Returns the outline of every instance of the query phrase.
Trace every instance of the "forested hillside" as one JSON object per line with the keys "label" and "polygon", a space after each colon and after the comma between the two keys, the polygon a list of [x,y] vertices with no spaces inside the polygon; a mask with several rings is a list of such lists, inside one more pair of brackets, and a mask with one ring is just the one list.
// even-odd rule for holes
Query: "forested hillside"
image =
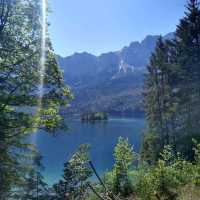
{"label": "forested hillside", "polygon": [[[107,112],[113,115],[126,115],[138,117],[144,115],[142,92],[143,93],[144,78],[146,71],[146,65],[148,64],[151,53],[155,50],[156,42],[159,36],[152,36],[148,35],[142,42],[133,42],[128,46],[123,48],[119,51],[107,53],[97,56],[85,52],[83,53],[75,53],[74,55],[63,58],[58,55],[58,61],[64,73],[65,82],[71,87],[75,97],[71,103],[71,107],[66,111],[70,113],[95,112],[100,111]],[[171,39],[175,36],[172,32],[164,36],[164,39]]]}

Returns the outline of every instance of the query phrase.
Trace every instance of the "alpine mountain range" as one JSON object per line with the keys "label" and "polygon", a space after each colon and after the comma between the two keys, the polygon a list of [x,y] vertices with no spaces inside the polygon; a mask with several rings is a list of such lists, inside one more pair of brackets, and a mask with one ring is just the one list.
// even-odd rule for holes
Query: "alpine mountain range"
{"label": "alpine mountain range", "polygon": [[[130,45],[123,48],[119,51],[105,53],[98,56],[93,55],[86,52],[80,53],[74,53],[73,55],[65,57],[57,56],[58,62],[64,74],[65,81],[70,87],[75,97],[67,111],[67,113],[74,114],[79,114],[89,112],[106,112],[112,115],[126,115],[138,117],[143,116],[143,100],[142,96],[143,90],[143,85],[145,77],[146,67],[147,66],[151,55],[155,48],[159,35],[147,35],[143,41],[139,42],[131,42]],[[165,39],[174,39],[174,33],[170,33],[162,37]]]}

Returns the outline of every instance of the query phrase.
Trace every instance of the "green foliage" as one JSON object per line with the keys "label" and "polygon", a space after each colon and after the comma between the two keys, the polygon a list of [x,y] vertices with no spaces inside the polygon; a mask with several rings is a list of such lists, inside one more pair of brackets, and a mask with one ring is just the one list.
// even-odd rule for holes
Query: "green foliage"
{"label": "green foliage", "polygon": [[[123,199],[127,198],[131,199],[152,200],[180,200],[184,199],[188,196],[192,196],[196,200],[199,194],[198,190],[200,187],[199,182],[200,172],[199,163],[200,145],[195,141],[194,148],[195,162],[191,162],[184,159],[183,155],[179,153],[175,153],[172,147],[168,145],[164,147],[163,151],[160,154],[159,160],[152,165],[145,162],[140,162],[138,167],[132,168],[133,161],[137,159],[138,155],[134,153],[132,148],[127,139],[119,138],[118,144],[116,145],[114,153],[116,160],[113,170],[105,173],[103,179],[106,189],[100,184],[96,183],[90,183],[96,192],[102,197],[107,198],[109,194],[116,195],[115,198]],[[95,200],[99,199],[96,194],[87,190],[88,194],[84,198],[88,200]],[[72,175],[68,167],[65,170],[65,174],[72,184],[75,179],[70,175]],[[68,191],[74,191],[72,188]],[[64,197],[60,199],[58,200],[63,200]]]}
{"label": "green foliage", "polygon": [[[0,2],[0,90],[0,187],[0,199],[4,200],[12,197],[13,191],[22,187],[27,180],[28,174],[32,173],[32,159],[35,153],[34,146],[27,143],[27,137],[33,132],[39,129],[42,129],[49,132],[53,132],[58,129],[63,127],[63,118],[60,114],[60,106],[65,106],[71,98],[69,89],[64,85],[63,76],[58,67],[49,39],[46,37],[46,47],[44,50],[46,55],[45,70],[44,74],[41,74],[41,37],[42,33],[41,18],[41,1],[37,0],[31,1],[27,0],[21,1],[16,1],[8,0]],[[41,78],[44,78],[43,89],[43,94],[41,97]]]}
{"label": "green foliage", "polygon": [[[185,16],[181,19],[176,31],[174,40],[170,41],[163,41],[161,37],[157,43],[155,51],[152,55],[148,69],[145,86],[145,106],[146,118],[148,122],[147,132],[150,136],[145,137],[143,148],[143,159],[153,163],[159,159],[159,154],[163,149],[165,145],[171,145],[174,151],[183,153],[188,160],[194,160],[194,153],[192,150],[193,146],[192,138],[194,138],[198,141],[200,141],[200,133],[198,130],[200,126],[200,106],[199,101],[200,81],[199,77],[200,73],[199,67],[200,61],[200,43],[199,39],[200,31],[200,5],[198,0],[189,0]],[[155,144],[156,148],[151,149]]]}
{"label": "green foliage", "polygon": [[134,153],[133,148],[129,142],[127,137],[126,139],[121,137],[118,140],[118,142],[114,149],[115,166],[122,165],[124,169],[124,170],[128,170],[129,168],[133,163],[133,162],[136,158],[136,153]]}
{"label": "green foliage", "polygon": [[195,185],[200,186],[200,144],[198,144],[196,140],[193,140],[193,141],[195,145],[194,149],[193,147],[195,158],[195,163],[196,163],[195,167],[194,182]]}
{"label": "green foliage", "polygon": [[[198,163],[194,164],[181,158],[180,154],[174,154],[172,149],[170,146],[166,146],[161,154],[161,157],[155,165],[156,166],[150,166],[146,169],[142,168],[137,172],[137,181],[136,186],[138,195],[145,200],[163,199],[170,200],[177,199],[180,193],[180,189],[189,184],[193,183],[196,179],[196,174],[199,174],[198,169],[197,171]],[[195,155],[199,155],[196,152]]]}
{"label": "green foliage", "polygon": [[142,150],[141,154],[142,160],[143,160],[149,164],[154,164],[159,156],[160,146],[161,142],[159,136],[151,133],[149,133],[144,136]]}
{"label": "green foliage", "polygon": [[[134,198],[144,200],[181,200],[188,196],[192,196],[197,199],[199,193],[198,191],[200,187],[199,183],[199,179],[200,175],[198,157],[199,159],[199,144],[195,142],[194,153],[196,160],[195,164],[189,161],[186,161],[180,153],[174,153],[172,146],[165,146],[163,150],[160,154],[160,158],[154,165],[150,165],[144,162],[141,162],[138,167],[134,169],[128,167],[127,175],[121,174],[119,181],[120,182],[116,182],[117,173],[116,172],[116,163],[113,170],[106,173],[104,178],[104,182],[108,190],[112,191],[114,194],[116,191],[116,186],[122,190],[118,193],[122,199],[128,196]],[[131,162],[130,145],[128,145],[127,140],[123,138],[119,139],[117,154],[120,155],[118,160],[121,164],[122,160],[122,151],[125,159],[125,161],[127,157],[127,166],[131,166]],[[93,185],[100,194],[104,194],[103,188],[99,185]],[[94,200],[99,199],[91,192],[87,200]],[[126,181],[128,176],[129,183],[129,189],[127,194],[127,189],[126,184],[121,184],[125,179]],[[128,151],[119,150],[125,142]],[[186,190],[188,193],[187,195]]]}
{"label": "green foliage", "polygon": [[32,167],[33,165],[33,167],[27,175],[25,179],[26,179],[21,191],[15,193],[14,197],[15,199],[24,200],[28,200],[26,199],[33,200],[39,200],[48,199],[49,191],[48,185],[44,182],[44,179],[41,173],[41,172],[43,169],[43,167],[41,163],[42,157],[38,154],[37,153],[33,159]]}
{"label": "green foliage", "polygon": [[91,177],[92,173],[91,169],[88,165],[89,159],[89,146],[87,145],[81,145],[78,149],[73,155],[70,160],[65,163],[64,168],[64,173],[63,178],[59,183],[54,186],[56,194],[56,199],[60,200],[64,200],[66,197],[66,195],[69,200],[72,199],[80,199],[78,198],[84,199],[87,197],[88,185],[87,186],[89,177]]}
{"label": "green foliage", "polygon": [[108,177],[110,176],[111,182],[113,185],[112,191],[116,194],[119,194],[123,196],[128,196],[131,192],[132,194],[132,186],[128,176],[128,172],[133,165],[133,163],[137,158],[137,154],[133,151],[133,147],[130,144],[128,140],[121,137],[120,137],[117,144],[114,149],[114,154],[115,162],[114,166],[113,171],[107,174],[107,178]]}

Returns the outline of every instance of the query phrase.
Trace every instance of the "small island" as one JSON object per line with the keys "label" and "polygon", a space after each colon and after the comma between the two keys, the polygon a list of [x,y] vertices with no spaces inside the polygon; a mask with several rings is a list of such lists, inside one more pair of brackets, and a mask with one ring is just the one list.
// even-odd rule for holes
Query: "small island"
{"label": "small island", "polygon": [[107,113],[103,112],[95,112],[91,113],[85,113],[81,115],[81,121],[84,122],[88,123],[89,122],[94,123],[96,121],[104,121],[108,120],[108,116]]}

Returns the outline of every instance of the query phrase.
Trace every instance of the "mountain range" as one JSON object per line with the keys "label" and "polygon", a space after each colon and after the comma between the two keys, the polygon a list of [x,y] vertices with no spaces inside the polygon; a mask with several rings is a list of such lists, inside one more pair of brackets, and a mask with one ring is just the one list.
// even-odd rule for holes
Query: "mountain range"
{"label": "mountain range", "polygon": [[[105,53],[98,56],[93,55],[86,52],[80,53],[76,53],[70,56],[65,57],[57,56],[58,63],[63,71],[66,84],[70,86],[75,97],[68,109],[68,113],[77,114],[88,112],[95,112],[100,111],[109,113],[112,115],[124,115],[143,116],[143,102],[142,97],[144,77],[149,60],[150,57],[155,48],[157,40],[160,36],[147,35],[143,41],[139,42],[131,42],[130,45],[123,48],[119,51]],[[174,36],[173,32],[162,37],[165,39],[172,39]]]}

